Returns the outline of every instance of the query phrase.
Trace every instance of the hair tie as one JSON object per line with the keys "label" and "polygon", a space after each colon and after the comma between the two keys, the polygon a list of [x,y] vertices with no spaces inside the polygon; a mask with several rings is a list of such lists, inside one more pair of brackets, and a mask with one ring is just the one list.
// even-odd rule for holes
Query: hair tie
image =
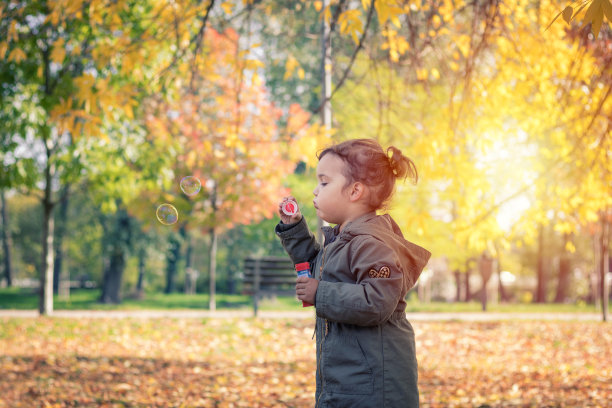
{"label": "hair tie", "polygon": [[398,164],[396,159],[394,158],[395,154],[395,150],[391,150],[391,156],[387,155],[390,167],[394,176],[397,176],[398,174],[397,168]]}

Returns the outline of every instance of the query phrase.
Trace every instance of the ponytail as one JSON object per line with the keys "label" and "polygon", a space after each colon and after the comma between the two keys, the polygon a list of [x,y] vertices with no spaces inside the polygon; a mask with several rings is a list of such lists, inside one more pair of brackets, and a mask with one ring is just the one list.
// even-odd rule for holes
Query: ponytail
{"label": "ponytail", "polygon": [[413,161],[409,158],[403,155],[399,149],[391,145],[387,150],[387,154],[389,161],[390,166],[393,174],[396,178],[404,180],[409,177],[415,185],[418,181],[418,172],[416,166]]}

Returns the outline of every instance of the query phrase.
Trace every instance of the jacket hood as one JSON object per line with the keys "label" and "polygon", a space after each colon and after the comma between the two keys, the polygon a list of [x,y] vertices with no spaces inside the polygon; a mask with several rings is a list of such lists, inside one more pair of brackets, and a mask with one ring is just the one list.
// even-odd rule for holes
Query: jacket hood
{"label": "jacket hood", "polygon": [[[414,286],[431,256],[429,251],[405,239],[398,225],[388,214],[377,215],[373,212],[362,216],[347,224],[337,238],[349,240],[356,236],[363,235],[370,235],[382,241],[394,250],[403,269],[404,273],[407,277],[407,284],[406,291]],[[335,234],[338,230],[337,225],[332,231],[331,227],[326,233],[326,238],[329,233]]]}

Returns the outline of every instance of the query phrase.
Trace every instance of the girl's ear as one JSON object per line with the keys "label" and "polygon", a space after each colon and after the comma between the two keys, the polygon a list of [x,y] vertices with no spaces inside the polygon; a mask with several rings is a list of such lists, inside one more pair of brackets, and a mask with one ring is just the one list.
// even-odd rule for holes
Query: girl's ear
{"label": "girl's ear", "polygon": [[359,182],[354,182],[350,188],[349,197],[349,198],[351,202],[355,202],[361,199],[366,193],[366,187],[363,183]]}

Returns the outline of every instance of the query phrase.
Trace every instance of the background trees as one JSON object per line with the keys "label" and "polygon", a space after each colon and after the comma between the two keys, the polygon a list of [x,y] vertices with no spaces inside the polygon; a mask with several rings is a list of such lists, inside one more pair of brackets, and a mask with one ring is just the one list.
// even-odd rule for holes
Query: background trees
{"label": "background trees", "polygon": [[[552,21],[568,4],[558,1],[437,0],[415,1],[376,0],[359,2],[193,1],[98,2],[62,1],[10,2],[0,9],[1,96],[3,173],[0,180],[10,204],[22,199],[15,192],[38,195],[43,209],[40,260],[34,267],[42,274],[41,313],[49,312],[52,276],[52,257],[74,264],[79,241],[102,263],[94,273],[84,260],[81,266],[102,282],[104,300],[118,302],[124,273],[142,276],[148,270],[165,270],[165,291],[175,291],[174,282],[183,280],[186,268],[198,269],[214,294],[218,256],[232,258],[220,265],[223,276],[237,276],[236,248],[247,248],[254,253],[275,251],[274,237],[263,238],[242,225],[258,223],[269,228],[277,200],[288,187],[299,197],[306,212],[311,211],[307,185],[317,149],[326,143],[352,137],[376,137],[384,145],[395,144],[416,161],[421,178],[418,187],[400,186],[391,210],[410,238],[428,247],[448,264],[466,300],[484,289],[469,287],[469,275],[478,272],[478,259],[495,259],[499,276],[508,264],[519,274],[537,276],[534,301],[565,300],[572,285],[572,263],[588,270],[599,264],[600,293],[604,288],[610,217],[610,88],[609,27],[603,23],[609,0],[584,2],[561,15],[565,20]],[[323,18],[330,25],[333,52],[332,131],[319,127],[316,118],[322,105],[320,94],[320,25]],[[180,216],[175,226],[158,226],[153,212],[163,202],[174,203]],[[187,174],[200,178],[202,191],[193,197],[182,194],[177,183]],[[18,219],[9,215],[2,231],[20,248],[26,243],[15,230]],[[87,227],[69,218],[76,213],[67,197],[86,201],[78,219],[93,220]],[[251,245],[243,245],[248,236],[258,236]]]}

